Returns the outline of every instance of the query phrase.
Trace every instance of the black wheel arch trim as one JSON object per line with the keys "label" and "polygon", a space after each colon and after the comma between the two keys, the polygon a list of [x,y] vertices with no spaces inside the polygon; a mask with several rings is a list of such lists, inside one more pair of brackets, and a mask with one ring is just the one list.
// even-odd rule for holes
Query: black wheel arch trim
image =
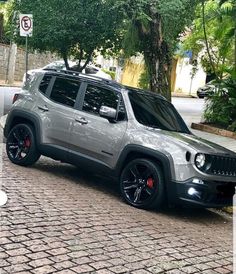
{"label": "black wheel arch trim", "polygon": [[[170,161],[168,157],[163,153],[159,151],[139,145],[127,145],[123,150],[120,155],[115,168],[118,173],[120,173],[122,169],[124,161],[126,160],[127,156],[131,153],[138,153],[146,155],[148,158],[148,156],[154,158],[159,161],[163,164],[164,168],[167,168],[170,172]],[[169,173],[171,179],[171,172],[170,174]]]}
{"label": "black wheel arch trim", "polygon": [[18,119],[22,118],[23,120],[27,120],[33,124],[34,126],[35,132],[36,144],[39,145],[41,144],[41,130],[40,119],[37,114],[34,114],[31,112],[20,109],[14,109],[10,111],[7,117],[7,118],[4,129],[4,136],[7,138],[8,135],[12,127],[12,126],[14,119]]}
{"label": "black wheel arch trim", "polygon": [[174,174],[171,174],[175,171],[171,169],[171,164],[173,167],[172,159],[168,158],[168,156],[161,152],[150,148],[144,147],[140,145],[127,145],[123,150],[120,155],[116,165],[115,170],[117,176],[120,176],[121,173],[127,158],[131,153],[137,154],[141,154],[145,157],[154,159],[159,162],[162,166],[162,169],[164,178],[164,182],[168,199],[169,202],[173,201],[172,200],[172,193],[174,193],[171,182],[173,177],[174,177]]}

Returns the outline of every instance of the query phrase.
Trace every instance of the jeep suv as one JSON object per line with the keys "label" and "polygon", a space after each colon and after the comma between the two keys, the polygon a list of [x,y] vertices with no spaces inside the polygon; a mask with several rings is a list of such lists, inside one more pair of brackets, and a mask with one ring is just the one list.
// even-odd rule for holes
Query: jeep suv
{"label": "jeep suv", "polygon": [[170,204],[186,204],[207,207],[220,207],[232,204],[232,199],[236,183],[236,154],[222,147],[199,138],[192,134],[172,104],[159,95],[150,92],[121,85],[115,82],[81,74],[64,71],[59,72],[38,70],[34,72],[24,85],[8,116],[4,130],[4,134],[7,139],[6,146],[7,154],[11,162],[18,165],[27,166],[34,164],[42,155],[88,169],[92,172],[114,177],[119,179],[122,196],[127,203],[138,208],[160,207],[166,200]]}

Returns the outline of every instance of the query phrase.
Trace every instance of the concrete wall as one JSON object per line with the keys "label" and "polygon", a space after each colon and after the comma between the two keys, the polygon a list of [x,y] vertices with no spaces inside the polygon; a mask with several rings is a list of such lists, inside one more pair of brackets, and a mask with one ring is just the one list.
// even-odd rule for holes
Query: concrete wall
{"label": "concrete wall", "polygon": [[[191,77],[192,66],[189,62],[188,58],[173,59],[171,78],[171,92],[177,92],[182,93],[188,95],[196,95],[197,88],[204,86],[206,79],[206,74],[203,70],[203,68],[199,65],[196,73],[192,79],[192,75]],[[139,79],[141,75],[144,70],[144,64],[142,56],[137,57],[133,57],[126,61],[125,65],[121,79],[121,83],[130,86],[134,87],[138,87]]]}
{"label": "concrete wall", "polygon": [[[36,51],[29,53],[29,69],[33,69],[42,67],[51,62],[55,60],[58,60],[58,57],[50,53],[39,53]],[[15,69],[14,80],[17,81],[21,81],[23,76],[25,72],[25,52],[23,49],[19,48],[17,50],[15,61]],[[6,80],[6,76],[10,49],[9,45],[0,44],[0,80]]]}
{"label": "concrete wall", "polygon": [[183,94],[196,95],[197,88],[204,86],[206,81],[206,74],[203,69],[200,65],[198,66],[197,71],[193,78],[191,77],[192,66],[189,62],[189,58],[181,58],[180,60],[179,58],[176,68],[176,76],[175,91],[185,93]]}
{"label": "concrete wall", "polygon": [[122,84],[134,87],[138,87],[139,85],[139,79],[141,75],[144,71],[145,66],[144,65],[143,56],[141,55],[134,57],[129,58],[131,59],[126,60],[125,64],[121,78],[121,82]]}
{"label": "concrete wall", "polygon": [[3,46],[5,45],[0,44],[0,78],[1,80],[5,80],[6,74],[7,64],[9,48],[8,46]]}

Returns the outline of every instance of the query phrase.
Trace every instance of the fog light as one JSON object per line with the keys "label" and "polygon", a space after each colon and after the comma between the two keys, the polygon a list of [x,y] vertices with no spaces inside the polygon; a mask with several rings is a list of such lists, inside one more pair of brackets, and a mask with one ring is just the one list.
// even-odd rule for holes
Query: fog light
{"label": "fog light", "polygon": [[198,184],[202,184],[200,185],[204,184],[204,181],[200,180],[202,179],[194,178],[192,181],[192,183]]}
{"label": "fog light", "polygon": [[196,197],[200,199],[201,197],[200,192],[198,192],[195,188],[191,187],[189,188],[187,193],[191,196],[192,196]]}
{"label": "fog light", "polygon": [[198,192],[192,187],[188,189],[188,194],[192,196],[193,195]]}

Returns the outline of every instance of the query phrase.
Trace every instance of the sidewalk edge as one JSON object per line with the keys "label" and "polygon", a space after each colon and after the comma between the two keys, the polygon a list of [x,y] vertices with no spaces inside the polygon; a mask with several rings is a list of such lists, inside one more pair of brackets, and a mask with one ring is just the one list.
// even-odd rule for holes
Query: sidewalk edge
{"label": "sidewalk edge", "polygon": [[231,138],[236,140],[236,133],[226,130],[217,128],[212,126],[207,125],[199,123],[192,123],[191,126],[192,129],[194,129],[211,133],[225,137]]}

